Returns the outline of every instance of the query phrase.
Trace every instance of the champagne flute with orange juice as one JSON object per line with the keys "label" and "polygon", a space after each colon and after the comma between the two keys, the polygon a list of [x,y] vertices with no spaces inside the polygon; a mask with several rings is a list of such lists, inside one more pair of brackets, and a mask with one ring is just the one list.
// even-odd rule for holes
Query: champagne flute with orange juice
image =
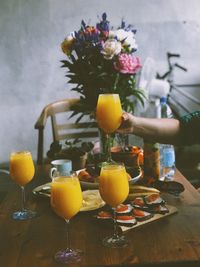
{"label": "champagne flute with orange juice", "polygon": [[82,251],[70,248],[69,235],[69,223],[71,218],[78,213],[82,205],[82,193],[79,180],[77,176],[73,175],[69,176],[63,176],[57,172],[57,177],[53,178],[51,189],[51,205],[53,209],[57,215],[64,219],[67,224],[67,248],[64,249],[57,252],[54,257],[57,262],[68,264],[76,263],[81,261]]}
{"label": "champagne flute with orange juice", "polygon": [[22,220],[31,219],[37,216],[37,213],[33,211],[25,209],[25,185],[31,181],[34,175],[35,171],[34,165],[31,153],[28,151],[18,151],[20,152],[15,152],[11,153],[10,158],[10,175],[13,180],[21,187],[22,195],[22,199],[21,210],[19,211],[14,212],[12,216],[14,220]]}
{"label": "champagne flute with orange juice", "polygon": [[106,135],[107,139],[107,143],[106,148],[107,148],[106,155],[107,162],[111,162],[112,161],[111,157],[110,146],[110,134],[116,131],[120,125],[121,123],[122,109],[120,99],[118,94],[100,94],[98,98],[98,100],[96,110],[96,117],[99,127],[103,130]]}
{"label": "champagne flute with orange juice", "polygon": [[99,183],[99,188],[100,194],[102,198],[106,203],[112,207],[113,211],[114,230],[114,234],[111,236],[107,237],[103,239],[103,245],[110,247],[117,248],[124,247],[128,245],[128,242],[123,235],[119,235],[117,229],[116,210],[117,206],[125,201],[128,195],[129,191],[129,185],[127,177],[127,174],[124,165],[121,163],[109,162],[111,163],[103,163],[100,174]]}

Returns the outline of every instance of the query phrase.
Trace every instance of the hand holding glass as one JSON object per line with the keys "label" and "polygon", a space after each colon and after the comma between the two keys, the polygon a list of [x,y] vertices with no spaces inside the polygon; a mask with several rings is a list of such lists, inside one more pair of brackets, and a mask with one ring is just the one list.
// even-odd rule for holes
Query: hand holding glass
{"label": "hand holding glass", "polygon": [[67,248],[57,252],[55,255],[55,260],[61,263],[67,263],[67,264],[79,262],[81,259],[81,254],[82,254],[80,250],[75,250],[70,248],[69,231],[69,223],[71,218],[77,213],[78,213],[82,205],[82,193],[78,177],[72,175],[70,176],[62,176],[58,174],[57,178],[53,178],[51,189],[51,205],[56,214],[61,217],[66,221],[67,225]]}
{"label": "hand holding glass", "polygon": [[97,106],[96,111],[96,118],[99,126],[104,132],[107,136],[107,151],[106,155],[107,159],[107,162],[111,162],[110,143],[110,134],[116,131],[120,125],[121,123],[122,109],[120,99],[118,94],[100,94],[98,98]]}
{"label": "hand holding glass", "polygon": [[35,171],[34,165],[31,153],[28,151],[18,151],[20,152],[15,152],[11,153],[10,158],[10,175],[13,180],[21,187],[22,193],[22,206],[21,211],[14,212],[12,216],[14,220],[24,220],[33,218],[38,215],[37,214],[36,212],[25,209],[25,190],[24,188],[27,183],[31,181],[34,175]]}
{"label": "hand holding glass", "polygon": [[116,209],[118,205],[124,202],[128,195],[129,191],[129,185],[127,175],[125,168],[123,164],[115,163],[104,163],[101,169],[100,177],[99,182],[99,188],[100,194],[102,198],[106,203],[112,207],[114,215],[113,217],[114,223],[114,232],[113,236],[106,237],[103,241],[103,245],[107,246],[108,247],[112,247],[116,248],[128,246],[128,242],[123,235],[119,236],[118,234],[117,227],[116,213]]}

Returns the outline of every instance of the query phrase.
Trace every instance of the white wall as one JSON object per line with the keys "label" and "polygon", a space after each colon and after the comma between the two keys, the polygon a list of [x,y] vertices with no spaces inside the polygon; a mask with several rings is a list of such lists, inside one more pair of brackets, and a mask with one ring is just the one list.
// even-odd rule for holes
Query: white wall
{"label": "white wall", "polygon": [[[156,59],[156,67],[161,72],[166,71],[166,51],[180,53],[182,57],[179,63],[185,66],[190,70],[186,73],[177,70],[177,80],[181,82],[200,82],[199,74],[200,64],[200,0],[194,0],[112,0],[39,0],[0,0],[0,7],[0,121],[1,128],[0,135],[0,163],[7,161],[12,150],[27,149],[32,150],[35,159],[37,147],[37,133],[34,129],[34,124],[44,105],[55,100],[71,96],[70,85],[66,85],[65,70],[60,68],[60,60],[65,58],[60,49],[60,43],[68,33],[78,29],[82,19],[93,24],[97,23],[97,16],[106,11],[112,26],[118,26],[123,16],[128,23],[134,24],[138,30],[137,39],[139,46],[138,53],[143,61],[148,55]],[[45,135],[49,141],[50,137],[49,130]]]}

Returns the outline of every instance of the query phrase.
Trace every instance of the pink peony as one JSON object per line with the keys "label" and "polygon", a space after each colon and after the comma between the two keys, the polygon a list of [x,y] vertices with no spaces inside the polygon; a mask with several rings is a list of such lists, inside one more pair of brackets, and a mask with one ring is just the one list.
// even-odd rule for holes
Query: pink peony
{"label": "pink peony", "polygon": [[115,69],[119,71],[120,73],[135,74],[141,67],[140,61],[139,57],[133,56],[135,55],[127,54],[123,53],[118,56],[118,60],[114,64]]}

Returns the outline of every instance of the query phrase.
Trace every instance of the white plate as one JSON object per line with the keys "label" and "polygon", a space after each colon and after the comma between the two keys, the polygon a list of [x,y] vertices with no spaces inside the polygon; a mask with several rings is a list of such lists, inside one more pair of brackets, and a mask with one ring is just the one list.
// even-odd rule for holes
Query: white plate
{"label": "white plate", "polygon": [[37,187],[32,190],[33,194],[37,195],[41,195],[45,196],[50,197],[51,183],[51,182],[44,184]]}
{"label": "white plate", "polygon": [[[99,188],[99,184],[95,182],[94,183],[90,182],[80,181],[81,187],[84,189],[97,189]],[[129,180],[129,184],[133,184],[137,182],[141,177],[142,176],[142,172],[140,169],[140,173],[136,176],[132,178]],[[77,175],[78,175],[80,171],[81,171],[86,169],[84,169],[76,171]]]}
{"label": "white plate", "polygon": [[[80,210],[81,211],[90,211],[98,209],[104,206],[105,204],[100,195],[99,190],[87,190],[82,192],[83,198],[83,205]],[[46,183],[35,188],[32,192],[36,195],[41,195],[46,197],[50,197],[51,183]]]}

